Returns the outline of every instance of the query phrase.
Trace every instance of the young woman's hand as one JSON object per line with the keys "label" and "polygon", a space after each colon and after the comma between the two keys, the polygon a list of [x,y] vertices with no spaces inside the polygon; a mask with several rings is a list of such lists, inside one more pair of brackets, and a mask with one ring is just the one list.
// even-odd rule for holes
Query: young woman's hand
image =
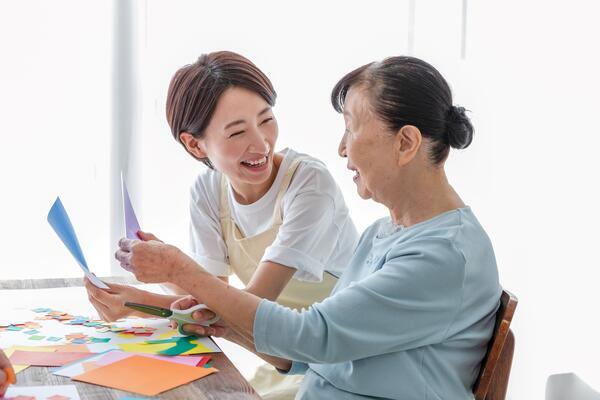
{"label": "young woman's hand", "polygon": [[[192,318],[200,323],[198,324],[183,324],[183,331],[200,336],[226,336],[229,329],[223,321],[221,320],[207,327],[200,324],[201,323],[212,319],[217,315],[209,309],[197,310],[192,314]],[[186,296],[174,302],[171,306],[172,309],[176,309],[185,310],[199,304],[197,300],[191,296]],[[171,323],[172,328],[177,328],[177,322],[173,321]]]}
{"label": "young woman's hand", "polygon": [[128,301],[138,303],[142,303],[150,301],[149,299],[152,295],[152,293],[138,289],[134,287],[112,283],[107,283],[110,289],[101,289],[96,287],[85,277],[85,287],[88,293],[88,298],[98,313],[101,319],[108,321],[114,321],[132,315],[141,315],[137,313],[123,304]]}
{"label": "young woman's hand", "polygon": [[10,362],[6,356],[0,348],[0,397],[2,397],[6,391],[7,387],[11,384],[16,383],[16,379],[15,374]]}

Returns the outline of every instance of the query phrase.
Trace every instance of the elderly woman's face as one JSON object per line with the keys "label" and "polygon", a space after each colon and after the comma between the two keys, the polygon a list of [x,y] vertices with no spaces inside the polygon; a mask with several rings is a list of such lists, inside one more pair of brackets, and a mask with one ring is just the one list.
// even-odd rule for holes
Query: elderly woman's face
{"label": "elderly woman's face", "polygon": [[368,93],[359,87],[350,89],[345,99],[344,108],[344,116],[346,128],[344,135],[340,143],[339,150],[340,156],[348,158],[347,167],[355,173],[353,179],[356,184],[359,196],[365,199],[371,198],[376,201],[381,202],[396,170],[393,140],[394,136],[389,133],[385,125],[371,110],[368,100]]}

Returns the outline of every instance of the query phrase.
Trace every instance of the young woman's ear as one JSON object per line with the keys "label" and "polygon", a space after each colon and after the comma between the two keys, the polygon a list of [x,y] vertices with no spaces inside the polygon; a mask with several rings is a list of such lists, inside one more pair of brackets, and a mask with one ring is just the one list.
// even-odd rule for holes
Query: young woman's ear
{"label": "young woman's ear", "polygon": [[421,147],[422,139],[422,135],[420,131],[417,127],[410,125],[405,125],[395,134],[395,148],[398,159],[398,165],[406,165],[415,157]]}
{"label": "young woman's ear", "polygon": [[191,134],[187,132],[182,132],[179,137],[181,142],[189,153],[198,159],[203,159],[208,157],[205,151],[202,141],[196,138]]}

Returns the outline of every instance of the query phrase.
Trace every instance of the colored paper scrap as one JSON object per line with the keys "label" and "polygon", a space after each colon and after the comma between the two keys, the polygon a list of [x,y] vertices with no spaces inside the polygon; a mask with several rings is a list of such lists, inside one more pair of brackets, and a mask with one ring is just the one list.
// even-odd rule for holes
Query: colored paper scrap
{"label": "colored paper scrap", "polygon": [[218,370],[211,368],[197,368],[141,356],[135,355],[74,377],[74,380],[100,385],[150,396],[154,396],[163,392],[206,376]]}
{"label": "colored paper scrap", "polygon": [[6,399],[15,400],[35,399],[58,400],[80,400],[80,397],[75,386],[76,385],[54,385],[50,386],[10,386],[7,390],[5,397]]}
{"label": "colored paper scrap", "polygon": [[181,337],[164,340],[153,340],[140,343],[135,343],[119,344],[119,346],[122,350],[130,352],[151,354],[174,355],[188,355],[218,352],[218,349],[212,349],[199,342],[197,337],[192,336]]}
{"label": "colored paper scrap", "polygon": [[94,275],[90,271],[79,243],[73,226],[65,209],[59,197],[57,197],[47,216],[47,220],[69,251],[74,257],[88,279],[96,286],[105,289],[110,288]]}
{"label": "colored paper scrap", "polygon": [[41,366],[61,366],[81,359],[90,357],[90,353],[55,352],[45,352],[16,350],[10,357],[10,361],[14,364],[18,365]]}
{"label": "colored paper scrap", "polygon": [[122,172],[121,173],[122,193],[125,224],[125,233],[127,238],[132,239],[140,239],[137,232],[141,230],[138,221],[131,203],[130,197],[128,192]]}

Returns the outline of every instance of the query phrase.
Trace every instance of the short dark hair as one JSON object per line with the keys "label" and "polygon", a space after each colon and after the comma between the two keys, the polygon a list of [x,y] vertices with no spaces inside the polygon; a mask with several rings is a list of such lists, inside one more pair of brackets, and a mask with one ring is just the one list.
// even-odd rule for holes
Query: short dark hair
{"label": "short dark hair", "polygon": [[[204,137],[206,127],[209,123],[219,99],[226,90],[232,87],[242,87],[258,94],[271,106],[275,106],[276,94],[271,82],[264,73],[245,57],[230,51],[220,51],[201,55],[195,63],[184,66],[177,71],[171,80],[168,91],[166,105],[166,115],[173,137],[181,143],[180,136],[181,132],[187,132],[198,138]],[[214,167],[208,158],[199,159],[210,168]]]}
{"label": "short dark hair", "polygon": [[382,119],[391,131],[396,132],[406,125],[413,125],[421,131],[422,135],[432,141],[432,145],[429,156],[434,165],[439,165],[448,157],[450,147],[461,149],[468,147],[472,141],[473,127],[463,107],[454,106],[449,85],[439,72],[431,65],[417,58],[405,56],[397,56],[364,65],[347,74],[335,86],[330,97],[336,112],[343,112],[345,98],[351,86],[364,86],[369,96],[370,104],[378,117]]}

